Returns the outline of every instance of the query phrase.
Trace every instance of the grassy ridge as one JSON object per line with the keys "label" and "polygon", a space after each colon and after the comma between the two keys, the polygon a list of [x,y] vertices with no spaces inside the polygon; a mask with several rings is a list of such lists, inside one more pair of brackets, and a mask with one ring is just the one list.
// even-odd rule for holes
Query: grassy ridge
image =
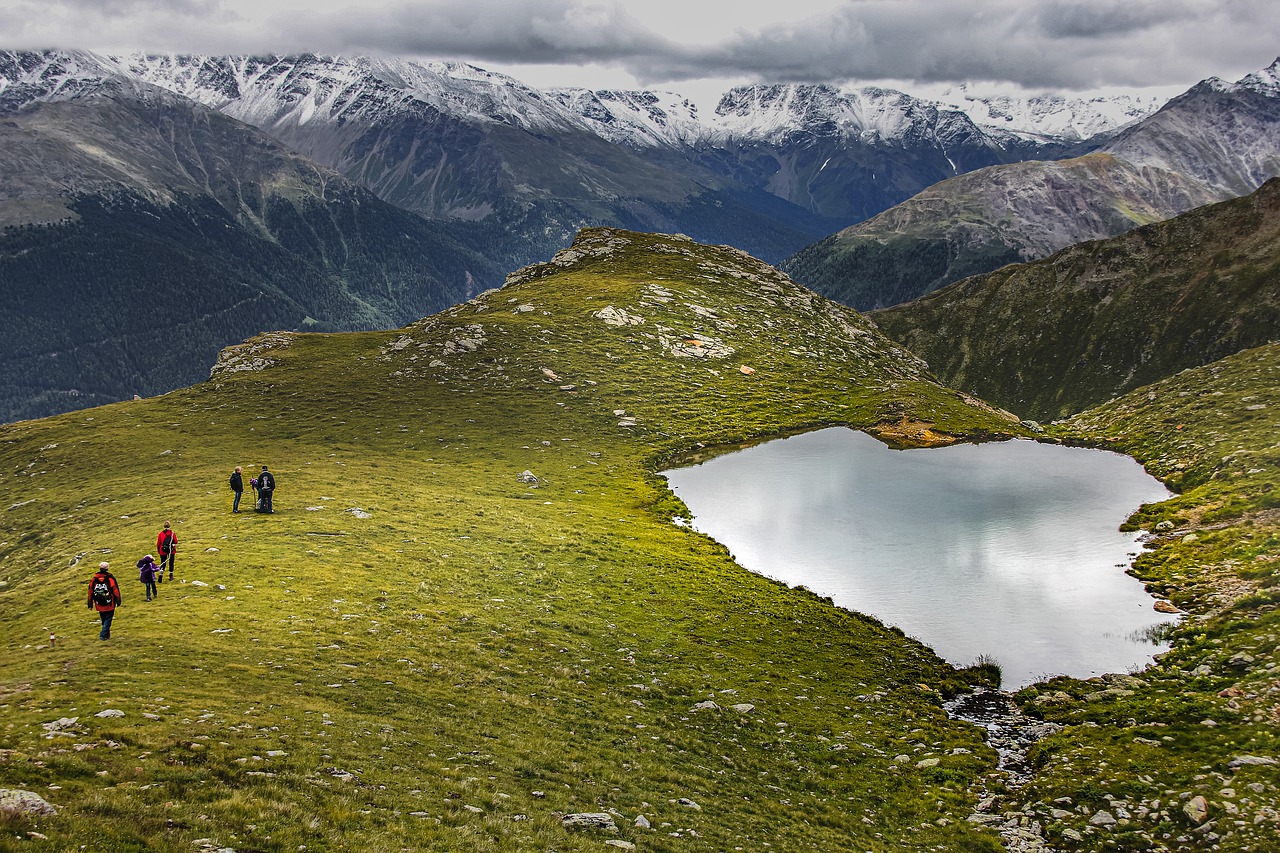
{"label": "grassy ridge", "polygon": [[[1062,437],[1101,441],[1131,455],[1182,492],[1177,498],[1147,507],[1130,521],[1134,526],[1159,531],[1135,564],[1134,573],[1190,614],[1173,634],[1173,649],[1142,674],[1089,681],[1058,679],[1023,691],[1019,698],[1033,711],[1068,728],[1038,745],[1036,778],[1019,797],[1038,804],[1032,811],[1056,847],[1067,850],[1274,850],[1280,825],[1280,743],[1279,614],[1280,453],[1275,444],[1280,406],[1280,344],[1245,351],[1203,368],[1185,371],[1076,416],[1058,428]],[[1202,796],[1207,810],[1197,821],[1190,817],[1186,806]],[[1111,825],[1092,822],[1099,810],[1119,819]]]}
{"label": "grassy ridge", "polygon": [[[224,354],[210,382],[160,397],[0,429],[0,656],[0,786],[38,791],[63,808],[59,816],[5,824],[30,849],[190,849],[200,838],[240,850],[359,849],[592,850],[614,837],[654,850],[805,849],[997,849],[993,837],[963,821],[974,803],[968,788],[995,760],[974,729],[948,721],[938,701],[968,678],[901,633],[740,569],[720,545],[669,522],[685,510],[652,471],[673,454],[823,424],[881,427],[905,441],[1010,431],[1009,419],[940,386],[854,312],[821,300],[740,253],[669,239],[602,230],[588,234],[555,264],[529,271],[509,287],[397,332],[262,337]],[[180,534],[179,578],[145,604],[131,568],[166,519]],[[234,464],[269,464],[279,477],[276,516],[231,515],[226,477]],[[82,605],[90,565],[112,559],[127,595],[110,643],[96,642],[96,620]],[[563,830],[559,813],[617,810],[617,832]],[[46,737],[44,723],[78,716],[69,736]],[[607,325],[598,314],[609,306],[642,324]]]}
{"label": "grassy ridge", "polygon": [[1105,241],[1078,244],[1039,262],[1009,266],[984,276],[967,279],[914,302],[872,314],[884,331],[925,359],[942,380],[1029,417],[1045,420],[1066,417],[1190,367],[1198,367],[1280,337],[1280,179],[1272,179],[1251,195],[1201,208]]}

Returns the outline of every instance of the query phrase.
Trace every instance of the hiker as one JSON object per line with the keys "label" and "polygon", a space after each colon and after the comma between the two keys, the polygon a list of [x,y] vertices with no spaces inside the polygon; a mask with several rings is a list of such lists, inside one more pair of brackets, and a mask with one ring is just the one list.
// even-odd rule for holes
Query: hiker
{"label": "hiker", "polygon": [[148,554],[138,561],[137,566],[140,573],[140,581],[144,583],[146,592],[146,600],[151,601],[153,597],[158,597],[158,589],[155,577],[163,572],[156,564],[153,556]]}
{"label": "hiker", "polygon": [[160,572],[164,571],[166,564],[168,568],[169,581],[173,579],[175,558],[176,558],[177,541],[176,534],[172,531],[170,522],[165,522],[162,531],[158,534],[156,548],[160,556]]}
{"label": "hiker", "polygon": [[244,488],[241,466],[236,466],[230,478],[230,487],[234,493],[233,509],[233,513],[238,513],[241,500]]}
{"label": "hiker", "polygon": [[110,629],[116,608],[122,605],[122,599],[118,584],[114,576],[109,572],[109,562],[101,562],[96,572],[89,582],[86,608],[97,610],[101,623],[100,640],[110,639]]}
{"label": "hiker", "polygon": [[263,465],[261,473],[257,479],[260,498],[260,506],[259,511],[266,513],[274,513],[273,509],[272,498],[275,487],[275,478],[268,470],[268,466]]}

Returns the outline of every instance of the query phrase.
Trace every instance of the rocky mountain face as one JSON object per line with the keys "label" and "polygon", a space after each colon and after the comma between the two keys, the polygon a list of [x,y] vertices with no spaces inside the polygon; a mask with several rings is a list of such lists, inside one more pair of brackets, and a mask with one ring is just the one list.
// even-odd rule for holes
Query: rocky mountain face
{"label": "rocky mountain face", "polygon": [[561,90],[553,93],[604,138],[696,176],[695,165],[716,175],[756,188],[826,218],[845,222],[864,219],[947,177],[994,164],[1020,161],[1030,156],[1056,156],[1070,150],[1073,141],[981,128],[963,112],[895,91],[872,87],[850,90],[820,85],[758,85],[733,88],[723,96],[713,115],[703,118],[688,100],[669,94]]}
{"label": "rocky mountain face", "polygon": [[260,128],[291,147],[367,187],[388,202],[426,216],[474,223],[475,241],[509,268],[548,256],[569,242],[580,227],[605,223],[651,231],[682,231],[712,242],[730,243],[765,257],[780,258],[835,227],[833,222],[756,188],[695,168],[646,157],[597,133],[591,123],[556,96],[534,90],[513,79],[464,64],[301,56],[258,59],[234,57],[132,56],[118,60],[125,72],[176,92]]}
{"label": "rocky mountain face", "polygon": [[1277,177],[1249,196],[1212,205],[1104,241],[1079,244],[1035,263],[1009,266],[990,274],[966,279],[918,300],[869,315],[886,333],[926,359],[932,371],[946,382],[1027,417],[1044,420],[1064,417],[1165,377],[1280,338],[1280,181]]}
{"label": "rocky mountain face", "polygon": [[1279,62],[1234,84],[1206,81],[1101,145],[1096,154],[1082,159],[994,166],[941,182],[885,213],[850,227],[798,253],[782,265],[790,274],[825,294],[864,310],[898,304],[966,276],[992,270],[1007,262],[1039,258],[1077,242],[1114,236],[1132,228],[1174,216],[1197,206],[1246,194],[1280,171],[1280,87],[1276,86]]}
{"label": "rocky mountain face", "polygon": [[265,329],[367,329],[398,325],[441,309],[500,283],[502,276],[489,260],[447,236],[443,228],[381,201],[372,193],[284,147],[260,131],[163,89],[127,77],[106,76],[91,84],[74,56],[42,75],[55,96],[33,101],[20,83],[0,93],[7,107],[0,117],[0,291],[7,310],[0,312],[0,421],[31,418],[187,385],[204,378],[219,349]]}

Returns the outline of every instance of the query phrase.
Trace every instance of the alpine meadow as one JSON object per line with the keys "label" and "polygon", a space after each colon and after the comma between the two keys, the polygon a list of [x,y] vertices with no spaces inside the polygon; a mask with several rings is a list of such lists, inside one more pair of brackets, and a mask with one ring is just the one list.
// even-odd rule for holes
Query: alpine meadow
{"label": "alpine meadow", "polygon": [[[1127,98],[930,101],[882,88],[789,83],[736,86],[711,116],[669,92],[534,88],[465,63],[315,56],[196,56],[49,50],[0,52],[0,484],[0,850],[285,853],[296,851],[823,851],[1009,853],[1280,852],[1280,134],[1280,60],[1232,84],[1212,77],[1166,103]],[[827,426],[861,430],[905,455],[965,442],[1039,441],[1125,453],[1174,493],[1122,522],[1138,543],[1120,565],[1170,622],[1140,638],[1165,648],[1144,668],[1002,690],[998,653],[948,663],[922,640],[812,590],[747,571],[727,545],[702,534],[660,471]],[[177,536],[176,570],[149,593],[137,572],[167,524]],[[105,561],[123,592],[107,636],[86,586]],[[256,512],[249,480],[270,467],[275,511]],[[906,514],[925,537],[932,519],[914,505]],[[247,493],[232,510],[238,467]]]}

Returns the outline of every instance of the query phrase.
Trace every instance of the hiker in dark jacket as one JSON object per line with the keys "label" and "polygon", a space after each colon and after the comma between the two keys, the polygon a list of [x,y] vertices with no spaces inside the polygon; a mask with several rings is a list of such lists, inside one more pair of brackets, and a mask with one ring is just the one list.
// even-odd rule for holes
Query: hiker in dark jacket
{"label": "hiker in dark jacket", "polygon": [[157,575],[162,574],[162,570],[156,564],[152,555],[145,555],[137,564],[140,573],[139,580],[144,583],[146,591],[146,600],[151,601],[153,597],[158,597],[158,589],[156,581]]}
{"label": "hiker in dark jacket", "polygon": [[160,556],[160,568],[162,572],[167,564],[168,567],[168,577],[172,581],[174,573],[174,562],[176,557],[177,543],[176,534],[171,529],[170,523],[166,522],[162,530],[158,535],[156,546],[157,551]]}
{"label": "hiker in dark jacket", "polygon": [[241,466],[236,466],[230,478],[230,488],[234,491],[233,513],[239,513],[238,509],[242,496],[244,488]]}
{"label": "hiker in dark jacket", "polygon": [[110,639],[110,629],[116,608],[122,605],[122,599],[118,584],[114,576],[109,572],[109,563],[101,562],[97,571],[89,582],[86,608],[97,610],[101,623],[100,640]]}
{"label": "hiker in dark jacket", "polygon": [[260,500],[260,511],[264,513],[273,513],[272,497],[276,485],[274,476],[268,470],[268,466],[263,465],[261,474],[257,477]]}

